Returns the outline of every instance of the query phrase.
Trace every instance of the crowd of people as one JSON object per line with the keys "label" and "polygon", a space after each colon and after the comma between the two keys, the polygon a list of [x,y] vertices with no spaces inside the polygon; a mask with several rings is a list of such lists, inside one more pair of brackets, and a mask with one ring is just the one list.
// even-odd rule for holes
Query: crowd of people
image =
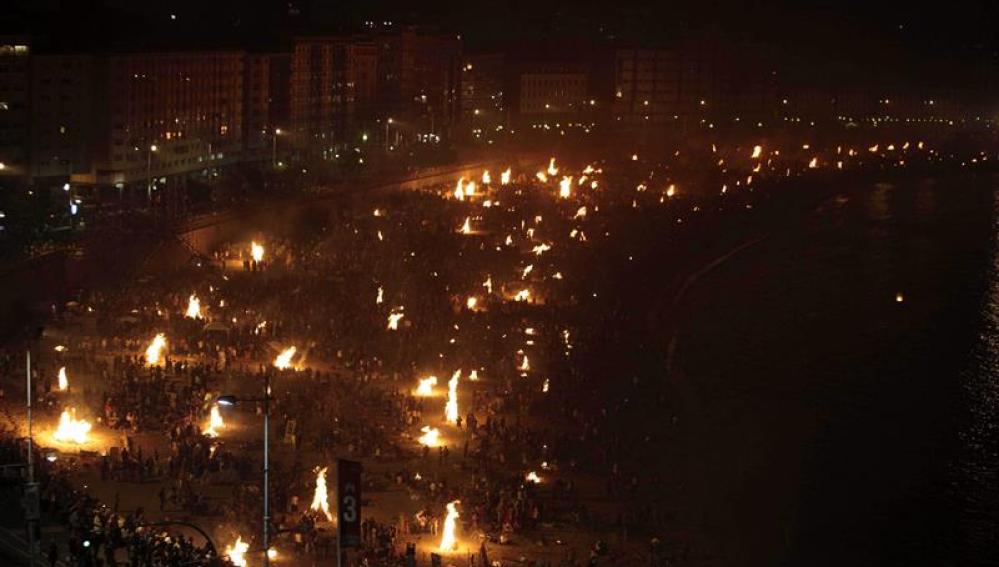
{"label": "crowd of people", "polygon": [[[34,476],[40,487],[39,493],[40,510],[45,521],[56,523],[66,529],[61,540],[44,538],[38,524],[34,528],[37,554],[54,566],[58,564],[88,567],[125,565],[149,567],[164,565],[206,565],[217,556],[208,542],[199,544],[183,534],[167,531],[153,524],[141,508],[125,513],[99,501],[73,484],[62,466],[43,458],[45,453],[36,446],[34,458]],[[25,440],[16,435],[15,431],[6,426],[0,438],[0,461],[8,463],[21,462],[26,452]]]}
{"label": "crowd of people", "polygon": [[[207,561],[211,552],[182,535],[142,527],[150,514],[228,526],[215,535],[230,543],[240,533],[255,546],[263,500],[260,484],[260,439],[245,432],[207,431],[211,411],[221,393],[255,400],[267,394],[275,440],[282,448],[270,466],[270,500],[278,550],[304,561],[330,555],[336,527],[329,517],[310,506],[318,469],[345,457],[365,463],[363,545],[352,557],[362,565],[404,565],[408,544],[418,542],[421,563],[432,550],[456,563],[491,565],[509,549],[539,564],[661,564],[684,561],[691,542],[666,536],[682,531],[668,498],[681,487],[666,465],[682,424],[679,394],[667,379],[661,316],[685,269],[751,233],[756,212],[781,197],[782,185],[760,172],[751,192],[747,180],[763,162],[775,180],[786,169],[802,176],[812,168],[792,153],[751,160],[751,145],[728,149],[730,165],[716,173],[730,191],[676,195],[673,189],[691,163],[651,164],[634,156],[605,163],[543,164],[540,172],[517,172],[510,184],[474,179],[479,188],[456,195],[453,188],[338,201],[335,207],[298,210],[295,222],[275,223],[184,266],[164,267],[110,289],[89,290],[49,324],[63,350],[40,356],[35,395],[52,422],[70,401],[115,440],[99,456],[81,462],[98,470],[102,482],[148,484],[153,507],[122,514],[75,489],[60,463],[43,465],[46,512],[68,528],[66,553],[78,565],[116,565],[126,551],[131,565],[192,565]],[[450,503],[459,503],[459,550],[437,550]],[[228,420],[252,424],[265,409],[259,400],[225,410]],[[150,363],[144,351],[159,332],[167,338],[163,359]],[[456,382],[458,419],[444,419],[450,377]],[[69,368],[70,390],[59,391],[53,381],[59,367]],[[19,361],[8,353],[0,359],[0,374],[19,372]],[[274,358],[290,345],[297,348],[286,369],[275,368]],[[419,378],[439,378],[430,397],[416,393]],[[418,442],[425,427],[439,428],[440,442]],[[8,435],[2,448],[12,457],[24,449]],[[265,246],[262,259],[252,259],[250,239]],[[186,317],[193,295],[200,304],[199,317]],[[150,434],[163,440],[158,449],[138,440]]]}

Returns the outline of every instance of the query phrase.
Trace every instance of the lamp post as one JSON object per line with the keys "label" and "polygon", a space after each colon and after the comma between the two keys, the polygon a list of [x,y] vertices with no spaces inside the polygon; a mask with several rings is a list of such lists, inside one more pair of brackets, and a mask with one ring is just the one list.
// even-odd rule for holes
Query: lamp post
{"label": "lamp post", "polygon": [[152,203],[151,199],[152,197],[152,186],[151,165],[153,152],[154,153],[158,151],[158,147],[154,144],[149,146],[149,150],[147,154],[147,202],[151,209]]}
{"label": "lamp post", "polygon": [[[28,433],[27,438],[27,454],[28,492],[31,496],[27,496],[33,498],[37,498],[37,489],[34,479],[33,450],[32,389],[31,362],[31,349],[30,342],[26,352],[26,384],[27,392],[26,401]],[[29,562],[34,565],[35,557],[35,543],[34,539],[35,525],[35,519],[28,514],[27,522],[28,534],[27,533]]]}
{"label": "lamp post", "polygon": [[264,404],[263,433],[263,444],[264,448],[263,463],[263,543],[264,553],[263,563],[264,567],[269,567],[269,525],[270,521],[269,508],[269,404],[271,399],[270,372],[265,373],[265,395],[261,398],[243,398],[232,395],[224,395],[217,398],[217,404],[224,406],[234,406],[241,402],[259,402]]}
{"label": "lamp post", "polygon": [[389,138],[390,134],[389,129],[391,124],[393,124],[393,118],[388,117],[385,122],[385,142],[386,152],[389,148]]}
{"label": "lamp post", "polygon": [[71,188],[71,182],[66,182],[63,186],[63,190],[67,193],[68,197],[69,217],[69,224],[71,229],[73,226],[73,218],[75,213],[74,208],[74,203]]}
{"label": "lamp post", "polygon": [[272,139],[272,167],[276,169],[277,167],[277,138],[282,132],[280,128],[275,128],[273,132]]}

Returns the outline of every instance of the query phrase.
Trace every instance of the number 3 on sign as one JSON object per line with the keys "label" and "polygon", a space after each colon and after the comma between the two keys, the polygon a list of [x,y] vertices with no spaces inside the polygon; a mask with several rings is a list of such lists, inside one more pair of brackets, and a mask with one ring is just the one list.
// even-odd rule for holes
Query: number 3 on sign
{"label": "number 3 on sign", "polygon": [[356,498],[352,495],[344,495],[342,499],[342,520],[349,523],[356,521],[357,517],[356,502]]}

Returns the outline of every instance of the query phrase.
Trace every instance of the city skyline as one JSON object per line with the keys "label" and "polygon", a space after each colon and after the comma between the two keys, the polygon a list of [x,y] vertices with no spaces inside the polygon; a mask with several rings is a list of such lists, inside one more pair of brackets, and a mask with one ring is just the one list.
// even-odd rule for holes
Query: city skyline
{"label": "city skyline", "polygon": [[9,34],[32,29],[50,36],[47,40],[61,49],[152,49],[189,45],[194,47],[273,48],[295,34],[362,32],[365,22],[412,24],[465,34],[464,41],[471,51],[503,49],[503,44],[541,36],[636,42],[660,46],[693,34],[736,43],[765,45],[779,55],[778,63],[799,80],[816,81],[830,78],[868,82],[882,78],[900,85],[926,85],[928,73],[959,88],[972,88],[981,77],[991,78],[999,59],[999,41],[987,22],[994,21],[996,6],[984,1],[960,0],[939,9],[918,4],[843,2],[805,6],[794,2],[756,3],[736,1],[686,2],[647,5],[635,0],[616,3],[613,11],[596,2],[510,2],[502,8],[465,2],[431,2],[416,8],[405,2],[386,1],[353,5],[317,0],[280,1],[204,3],[185,1],[155,6],[111,0],[89,4],[55,0],[45,3],[16,0],[0,18],[0,29]]}

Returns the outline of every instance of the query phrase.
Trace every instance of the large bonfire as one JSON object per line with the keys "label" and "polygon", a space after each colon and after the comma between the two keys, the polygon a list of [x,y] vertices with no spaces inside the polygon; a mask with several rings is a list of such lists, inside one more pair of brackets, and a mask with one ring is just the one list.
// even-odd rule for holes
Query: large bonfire
{"label": "large bonfire", "polygon": [[327,482],[326,477],[328,466],[317,470],[316,483],[314,495],[310,508],[314,511],[319,512],[325,516],[328,521],[333,521],[333,516],[330,511],[328,497]]}
{"label": "large bonfire", "polygon": [[158,333],[153,339],[145,351],[145,357],[146,363],[150,366],[155,366],[161,364],[163,361],[163,352],[166,347],[166,341],[164,333]]}
{"label": "large bonfire", "polygon": [[441,541],[439,546],[439,550],[444,552],[455,551],[458,545],[456,535],[456,526],[459,515],[456,506],[461,502],[457,500],[446,504],[447,513],[444,523]]}
{"label": "large bonfire", "polygon": [[62,442],[78,444],[82,444],[87,443],[92,426],[88,421],[76,419],[76,408],[63,409],[57,428],[53,434],[53,438],[58,441]]}

